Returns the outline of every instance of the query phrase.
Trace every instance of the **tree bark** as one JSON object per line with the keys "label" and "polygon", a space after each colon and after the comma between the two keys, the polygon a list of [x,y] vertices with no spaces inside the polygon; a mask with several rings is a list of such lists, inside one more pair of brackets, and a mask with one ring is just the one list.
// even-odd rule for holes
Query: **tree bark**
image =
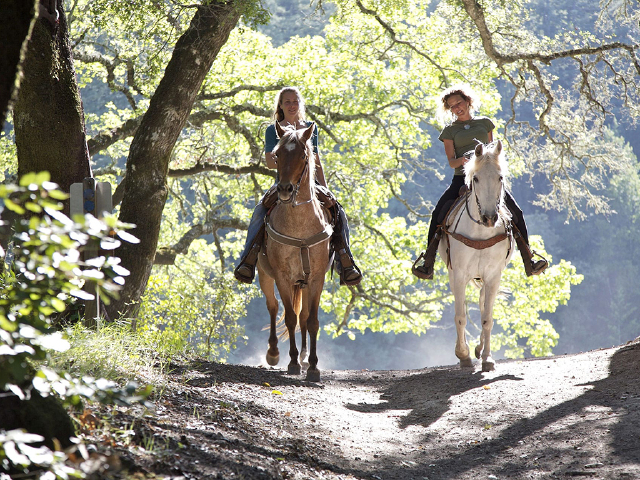
{"label": "tree bark", "polygon": [[25,47],[30,34],[35,14],[36,0],[3,0],[0,4],[0,131],[2,129],[13,98],[19,85],[21,58],[24,54]]}
{"label": "tree bark", "polygon": [[140,299],[145,290],[155,258],[163,210],[168,192],[166,181],[172,150],[187,120],[198,92],[217,55],[240,18],[241,10],[237,1],[231,0],[226,2],[216,2],[198,7],[189,27],[177,42],[171,59],[132,142],[127,162],[125,191],[120,212],[120,220],[137,226],[130,232],[140,240],[139,244],[124,243],[117,253],[130,273],[119,299],[108,306],[109,318],[134,317],[138,310]]}
{"label": "tree bark", "polygon": [[41,5],[41,16],[35,23],[31,37],[28,43],[23,68],[24,74],[14,108],[14,124],[18,161],[18,177],[30,172],[50,171],[52,182],[57,183],[68,194],[70,185],[92,175],[86,141],[83,109],[75,74],[66,18],[61,0],[46,0],[46,5]]}

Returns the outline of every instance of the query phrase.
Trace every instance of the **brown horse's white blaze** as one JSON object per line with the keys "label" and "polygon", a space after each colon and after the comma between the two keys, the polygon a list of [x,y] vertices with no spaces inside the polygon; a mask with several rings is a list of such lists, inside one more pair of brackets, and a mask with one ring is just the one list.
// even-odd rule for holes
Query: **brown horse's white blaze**
{"label": "brown horse's white blaze", "polygon": [[504,182],[509,170],[502,152],[502,143],[498,141],[488,145],[479,144],[476,148],[474,157],[465,165],[466,183],[470,190],[460,208],[452,210],[445,222],[448,241],[440,242],[439,249],[440,256],[447,262],[450,287],[455,297],[455,323],[457,334],[455,353],[462,367],[472,367],[472,362],[466,337],[466,323],[465,294],[466,286],[470,281],[479,279],[482,285],[479,298],[479,303],[482,327],[479,344],[475,350],[476,358],[482,357],[482,371],[493,371],[495,363],[491,355],[490,339],[493,322],[493,308],[499,289],[502,272],[509,262],[514,250],[514,241],[512,236],[506,234],[510,216],[508,209],[504,205]]}
{"label": "brown horse's white blaze", "polygon": [[279,181],[277,187],[279,201],[269,214],[266,241],[258,261],[259,284],[265,295],[271,323],[267,361],[270,365],[277,365],[279,358],[277,326],[278,303],[275,294],[276,285],[284,307],[284,320],[290,339],[288,374],[297,374],[301,371],[295,337],[295,331],[298,323],[302,334],[301,361],[307,354],[307,331],[309,335],[309,366],[307,370],[307,380],[320,381],[316,343],[319,329],[318,310],[326,272],[329,266],[329,243],[332,230],[327,212],[324,211],[315,194],[315,158],[310,141],[315,125],[299,130],[291,128],[283,129],[276,121],[276,130],[280,140],[274,151],[276,157]]}

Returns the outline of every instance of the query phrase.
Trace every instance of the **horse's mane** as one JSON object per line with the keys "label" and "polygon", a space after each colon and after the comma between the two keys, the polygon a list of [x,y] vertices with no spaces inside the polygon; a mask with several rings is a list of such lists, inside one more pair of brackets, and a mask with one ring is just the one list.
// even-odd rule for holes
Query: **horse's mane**
{"label": "horse's mane", "polygon": [[[309,166],[311,188],[315,187],[316,164],[313,149],[311,137],[305,142],[304,146],[307,159]],[[295,126],[291,125],[281,126],[284,132],[279,142],[279,145],[285,145],[291,142],[300,143],[298,132],[305,131],[301,129],[299,131]]]}

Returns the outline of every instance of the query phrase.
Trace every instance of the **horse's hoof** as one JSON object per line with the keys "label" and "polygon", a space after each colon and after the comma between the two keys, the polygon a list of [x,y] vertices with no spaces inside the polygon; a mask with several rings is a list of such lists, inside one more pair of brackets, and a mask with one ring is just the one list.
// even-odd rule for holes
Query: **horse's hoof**
{"label": "horse's hoof", "polygon": [[460,359],[460,367],[463,368],[473,368],[473,362],[471,358],[469,357],[468,357],[464,359]]}
{"label": "horse's hoof", "polygon": [[490,372],[495,370],[495,362],[492,360],[487,360],[482,362],[482,371],[485,372]]}
{"label": "horse's hoof", "polygon": [[271,366],[275,366],[278,365],[279,361],[279,354],[274,356],[269,355],[269,353],[267,353],[266,358],[267,363]]}
{"label": "horse's hoof", "polygon": [[320,382],[320,370],[316,368],[317,369],[308,369],[307,371],[306,380],[310,382]]}
{"label": "horse's hoof", "polygon": [[475,349],[475,355],[477,359],[479,359],[481,355],[482,349],[480,345],[477,345]]}
{"label": "horse's hoof", "polygon": [[300,365],[289,365],[288,368],[288,374],[291,375],[300,375],[301,371],[301,369]]}

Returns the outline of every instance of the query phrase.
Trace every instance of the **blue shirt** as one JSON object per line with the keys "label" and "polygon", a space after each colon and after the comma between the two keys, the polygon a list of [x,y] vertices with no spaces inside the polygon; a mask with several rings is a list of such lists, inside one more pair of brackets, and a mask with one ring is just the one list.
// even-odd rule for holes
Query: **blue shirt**
{"label": "blue shirt", "polygon": [[[276,146],[279,140],[276,133],[275,124],[272,124],[267,127],[265,134],[265,152],[272,152]],[[315,125],[311,139],[314,153],[318,153],[318,132],[317,125]],[[308,121],[305,122],[307,127],[311,125],[314,122]]]}

